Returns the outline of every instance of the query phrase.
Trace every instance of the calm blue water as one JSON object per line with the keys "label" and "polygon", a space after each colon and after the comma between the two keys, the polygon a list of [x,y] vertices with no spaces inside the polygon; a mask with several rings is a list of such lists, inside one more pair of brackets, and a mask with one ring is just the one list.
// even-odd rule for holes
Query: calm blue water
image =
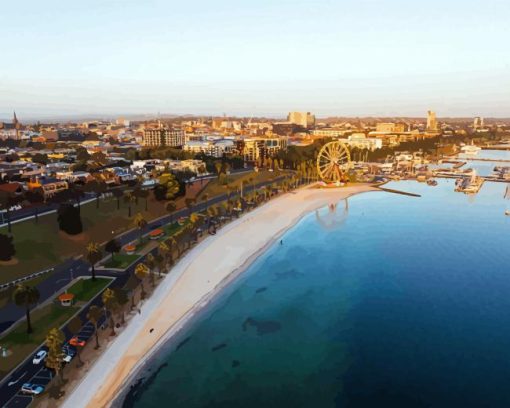
{"label": "calm blue water", "polygon": [[468,159],[466,165],[462,167],[462,169],[469,168],[474,168],[479,175],[486,176],[492,174],[495,166],[510,166],[510,162],[485,162],[473,160],[468,160],[471,158],[498,160],[510,160],[510,151],[486,150],[480,150],[476,156],[471,155],[459,154],[459,159]]}
{"label": "calm blue water", "polygon": [[283,237],[284,244],[275,246],[255,263],[212,307],[154,359],[150,371],[144,373],[145,383],[136,387],[123,406],[146,407],[458,407],[510,407],[510,232],[510,218],[503,215],[509,201],[503,199],[505,184],[485,183],[480,194],[473,198],[454,191],[453,181],[440,180],[437,187],[411,182],[391,183],[390,187],[422,194],[421,199],[386,193],[369,193],[349,198],[347,213],[343,201],[333,213],[328,208],[309,215]]}

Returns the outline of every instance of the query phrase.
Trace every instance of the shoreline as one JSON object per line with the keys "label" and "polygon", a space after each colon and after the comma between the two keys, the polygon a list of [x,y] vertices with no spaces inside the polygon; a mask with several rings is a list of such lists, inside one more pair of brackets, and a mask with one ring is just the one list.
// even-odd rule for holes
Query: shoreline
{"label": "shoreline", "polygon": [[[163,345],[180,332],[250,266],[258,257],[264,253],[307,214],[332,202],[336,202],[360,193],[380,190],[370,185],[363,184],[339,189],[324,189],[304,188],[275,198],[220,229],[215,236],[209,236],[185,255],[157,287],[153,294],[142,307],[142,313],[134,317],[126,327],[95,362],[76,387],[63,402],[64,407],[86,406],[91,407],[104,407],[119,403],[128,390],[131,383]],[[158,329],[149,334],[151,328]],[[207,269],[213,269],[205,276]],[[239,252],[234,248],[240,245]]]}

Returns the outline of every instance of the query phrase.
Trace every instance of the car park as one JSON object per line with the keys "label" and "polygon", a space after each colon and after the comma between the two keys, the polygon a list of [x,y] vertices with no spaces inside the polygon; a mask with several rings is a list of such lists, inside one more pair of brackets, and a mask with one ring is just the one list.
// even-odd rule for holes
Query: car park
{"label": "car park", "polygon": [[36,354],[33,359],[33,364],[37,365],[38,364],[39,364],[46,358],[47,354],[48,353],[44,350],[39,350]]}
{"label": "car park", "polygon": [[30,383],[24,383],[21,388],[21,393],[26,394],[34,395],[38,395],[42,393],[44,391],[44,387],[41,385]]}
{"label": "car park", "polygon": [[83,347],[86,345],[86,341],[82,340],[77,336],[73,336],[69,341],[69,344],[76,347],[76,346],[80,346]]}

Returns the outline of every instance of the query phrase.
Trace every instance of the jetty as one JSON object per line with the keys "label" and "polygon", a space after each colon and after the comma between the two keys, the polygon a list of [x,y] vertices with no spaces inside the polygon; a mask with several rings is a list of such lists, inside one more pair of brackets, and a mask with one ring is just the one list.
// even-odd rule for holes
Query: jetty
{"label": "jetty", "polygon": [[413,193],[403,191],[399,190],[391,189],[378,186],[377,188],[382,191],[388,192],[391,193],[404,195],[414,197],[421,197],[421,195]]}

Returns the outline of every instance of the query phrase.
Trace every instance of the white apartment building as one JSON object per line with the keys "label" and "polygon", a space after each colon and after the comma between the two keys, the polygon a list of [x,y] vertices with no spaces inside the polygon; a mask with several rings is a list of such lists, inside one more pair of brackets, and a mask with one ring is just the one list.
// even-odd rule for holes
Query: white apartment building
{"label": "white apartment building", "polygon": [[313,115],[309,112],[289,112],[287,120],[290,123],[302,126],[302,127],[307,128],[315,126],[315,116]]}
{"label": "white apartment building", "polygon": [[189,141],[183,146],[183,150],[194,153],[203,153],[209,156],[217,157],[218,158],[222,157],[226,154],[232,153],[235,145],[233,140],[229,139],[221,139],[219,140],[211,140],[193,141]]}
{"label": "white apartment building", "polygon": [[161,147],[159,146],[178,147],[185,145],[185,132],[179,129],[163,128],[147,128],[149,129],[144,129],[142,141],[142,145],[146,147]]}

